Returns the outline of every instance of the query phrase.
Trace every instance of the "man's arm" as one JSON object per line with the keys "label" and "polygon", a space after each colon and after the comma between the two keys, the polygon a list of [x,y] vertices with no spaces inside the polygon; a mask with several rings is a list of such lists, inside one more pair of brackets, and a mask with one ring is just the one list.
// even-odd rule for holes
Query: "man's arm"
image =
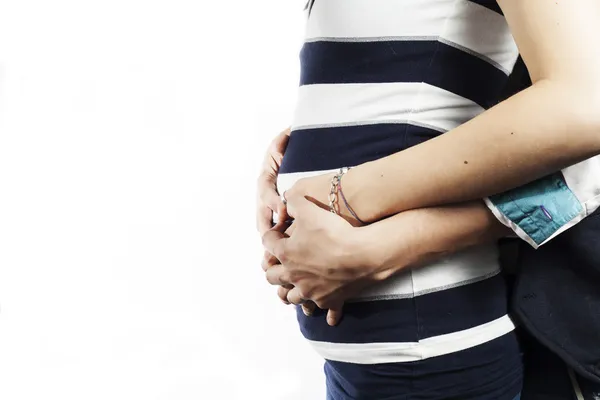
{"label": "man's arm", "polygon": [[352,242],[362,250],[367,258],[366,263],[377,271],[376,280],[384,280],[404,268],[422,265],[471,247],[484,244],[494,243],[499,239],[507,236],[512,232],[497,220],[481,201],[476,201],[454,205],[417,209],[404,212],[365,227],[356,228],[355,237]]}
{"label": "man's arm", "polygon": [[[471,200],[502,192],[529,182],[600,153],[600,52],[593,50],[600,35],[600,2],[593,0],[499,0],[531,76],[533,85],[461,126],[427,142],[388,157],[356,167],[344,177],[343,188],[349,203],[361,219],[372,222],[405,210]],[[562,208],[570,208],[566,214],[558,215],[559,219],[586,214],[586,208],[559,177],[545,180],[527,194],[536,193],[542,201],[536,210],[549,220],[556,217],[553,209],[563,212]],[[600,182],[585,174],[586,168],[579,168],[571,181],[585,182],[585,195],[600,193]],[[308,189],[308,194],[321,201],[328,191],[329,181],[327,177],[316,186]],[[556,186],[561,186],[560,198],[543,195]],[[542,234],[535,241],[546,240],[549,234]],[[521,205],[508,202],[509,206],[517,207]],[[498,206],[508,201],[497,201]],[[529,217],[521,214],[517,219]],[[548,232],[557,232],[555,227]]]}

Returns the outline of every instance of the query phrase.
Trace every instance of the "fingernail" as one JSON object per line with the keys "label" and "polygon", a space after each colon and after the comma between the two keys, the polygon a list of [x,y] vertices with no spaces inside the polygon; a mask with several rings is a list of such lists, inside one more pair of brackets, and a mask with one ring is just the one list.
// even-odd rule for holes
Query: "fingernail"
{"label": "fingernail", "polygon": [[309,310],[304,307],[302,307],[303,313],[308,317],[312,316],[312,311]]}

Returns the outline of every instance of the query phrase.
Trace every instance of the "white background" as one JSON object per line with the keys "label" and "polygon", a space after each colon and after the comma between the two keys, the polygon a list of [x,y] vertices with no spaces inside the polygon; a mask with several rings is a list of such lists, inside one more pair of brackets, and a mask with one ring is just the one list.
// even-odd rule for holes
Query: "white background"
{"label": "white background", "polygon": [[261,245],[254,227],[254,184],[263,152],[271,138],[290,123],[298,77],[298,54],[303,26],[303,0],[217,1],[157,0],[0,0],[0,400],[298,399],[323,399],[322,362],[301,338],[293,309],[282,305],[260,271]]}

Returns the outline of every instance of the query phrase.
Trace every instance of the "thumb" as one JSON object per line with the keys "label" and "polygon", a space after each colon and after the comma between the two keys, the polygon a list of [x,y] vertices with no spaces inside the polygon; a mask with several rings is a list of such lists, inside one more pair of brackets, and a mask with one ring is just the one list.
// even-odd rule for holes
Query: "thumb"
{"label": "thumb", "polygon": [[258,182],[257,192],[259,199],[261,203],[272,211],[277,212],[283,207],[283,203],[277,190],[277,175],[267,171],[263,171],[259,177]]}
{"label": "thumb", "polygon": [[290,215],[288,214],[288,210],[286,205],[280,199],[279,202],[278,207],[275,211],[277,215],[277,219],[276,223],[280,223],[288,221],[290,219]]}
{"label": "thumb", "polygon": [[307,219],[315,217],[315,215],[319,215],[319,212],[325,211],[311,201],[303,196],[301,196],[290,199],[287,204],[287,214],[290,218],[295,219],[302,218],[306,220]]}
{"label": "thumb", "polygon": [[328,310],[327,319],[327,324],[331,326],[335,326],[339,323],[342,318],[343,314],[343,304],[338,307],[332,308]]}

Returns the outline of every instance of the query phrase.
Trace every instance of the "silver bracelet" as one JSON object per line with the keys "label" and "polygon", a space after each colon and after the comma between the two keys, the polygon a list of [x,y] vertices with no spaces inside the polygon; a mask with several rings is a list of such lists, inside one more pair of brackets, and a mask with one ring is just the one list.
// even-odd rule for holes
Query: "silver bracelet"
{"label": "silver bracelet", "polygon": [[350,167],[344,167],[339,169],[339,170],[333,177],[331,181],[331,187],[329,197],[329,207],[331,212],[338,215],[338,211],[336,208],[336,203],[339,208],[339,201],[338,194],[342,177],[350,170]]}

